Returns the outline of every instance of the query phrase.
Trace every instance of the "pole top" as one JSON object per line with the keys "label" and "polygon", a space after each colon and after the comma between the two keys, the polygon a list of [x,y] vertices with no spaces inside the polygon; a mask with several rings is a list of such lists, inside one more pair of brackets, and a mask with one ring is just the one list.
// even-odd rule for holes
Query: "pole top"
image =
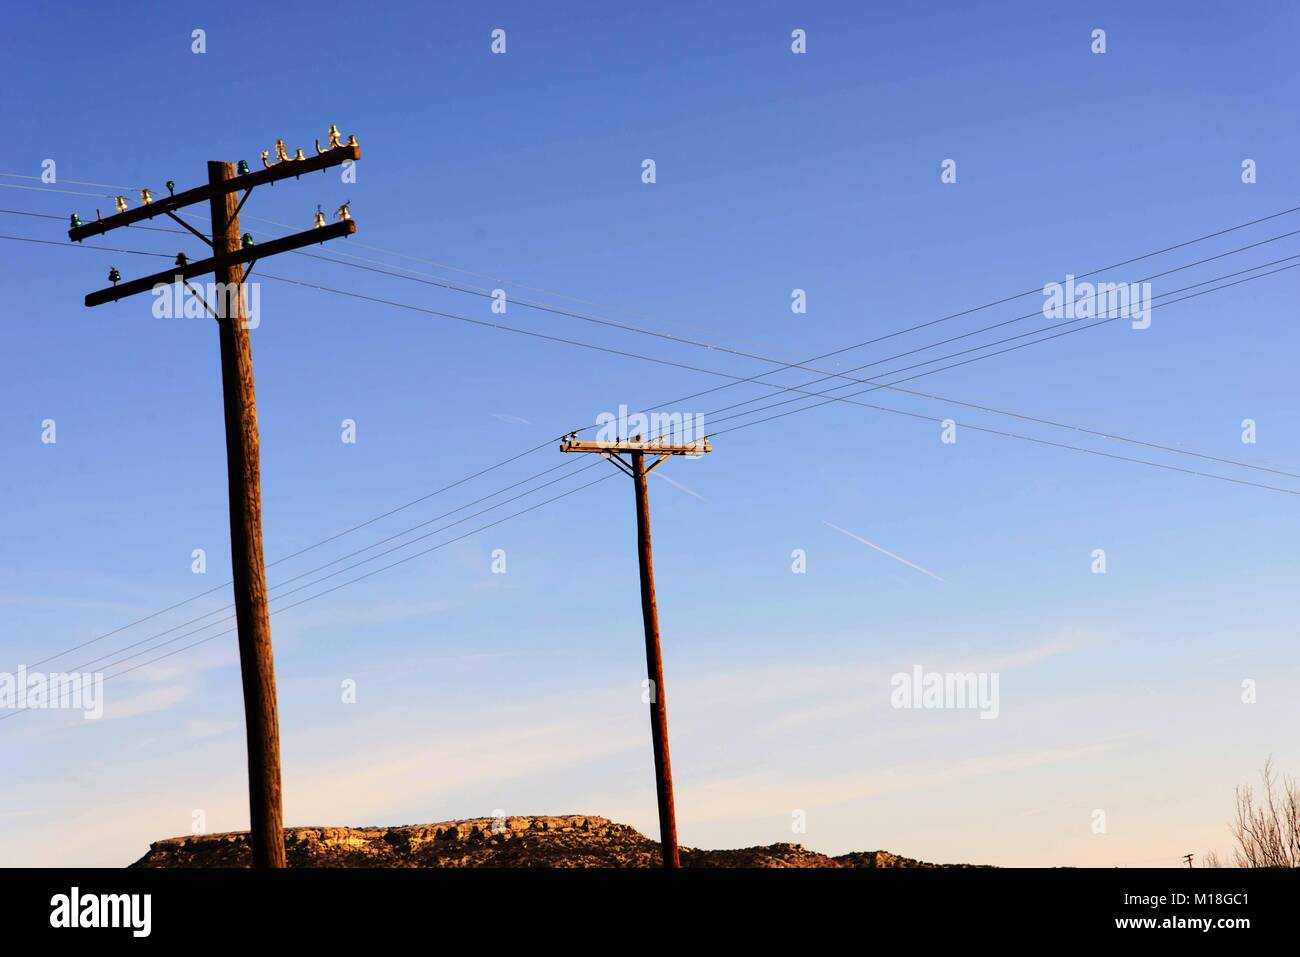
{"label": "pole top", "polygon": [[698,456],[713,451],[707,436],[690,443],[672,443],[660,438],[645,440],[639,438],[623,439],[612,441],[578,440],[575,433],[571,433],[562,439],[560,447],[561,452],[584,453],[597,453],[642,452],[657,455],[675,455]]}

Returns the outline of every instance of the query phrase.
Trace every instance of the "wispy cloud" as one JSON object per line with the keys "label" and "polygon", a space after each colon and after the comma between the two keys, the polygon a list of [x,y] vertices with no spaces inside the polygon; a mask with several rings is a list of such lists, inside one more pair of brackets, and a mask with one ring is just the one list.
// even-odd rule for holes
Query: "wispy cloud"
{"label": "wispy cloud", "polygon": [[866,545],[899,562],[941,582],[947,583],[945,579],[925,568],[861,537],[829,522],[824,521],[823,524],[861,543]]}
{"label": "wispy cloud", "polygon": [[1083,642],[1075,639],[1055,639],[994,658],[982,659],[975,663],[965,662],[953,666],[953,670],[963,671],[967,670],[1000,671],[1031,665],[1035,663],[1077,650]]}
{"label": "wispy cloud", "polygon": [[518,416],[502,413],[489,413],[495,418],[500,421],[508,424],[525,425],[533,424],[528,420]]}
{"label": "wispy cloud", "polygon": [[683,816],[695,822],[740,818],[787,817],[791,808],[828,807],[885,795],[946,789],[971,779],[1028,770],[1088,758],[1106,752],[1112,746],[1101,742],[1070,747],[1005,753],[976,757],[953,762],[929,761],[815,776],[772,776],[754,773],[679,787],[678,805]]}
{"label": "wispy cloud", "polygon": [[186,700],[190,694],[190,688],[184,685],[172,684],[143,692],[124,699],[116,700],[110,696],[105,702],[103,720],[112,721],[167,710]]}
{"label": "wispy cloud", "polygon": [[199,719],[188,719],[185,724],[186,731],[192,738],[202,738],[222,735],[238,729],[241,725],[235,721],[223,721]]}

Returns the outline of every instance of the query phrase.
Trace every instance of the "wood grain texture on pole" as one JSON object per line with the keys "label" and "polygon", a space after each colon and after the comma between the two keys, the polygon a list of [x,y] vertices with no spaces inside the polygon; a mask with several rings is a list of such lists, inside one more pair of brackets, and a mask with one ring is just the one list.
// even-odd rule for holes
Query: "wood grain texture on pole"
{"label": "wood grain texture on pole", "polygon": [[238,195],[221,187],[222,182],[236,177],[234,163],[208,162],[209,183],[214,187],[210,200],[216,281],[239,292],[218,297],[233,308],[218,320],[227,453],[233,583],[247,736],[250,806],[250,836],[255,868],[285,867],[278,716],[262,537],[259,440],[251,349],[242,291],[243,269],[241,264],[220,257],[239,251]]}
{"label": "wood grain texture on pole", "polygon": [[677,869],[680,865],[676,830],[675,813],[666,711],[666,695],[653,572],[649,507],[644,452],[639,449],[631,452],[637,511],[637,529],[641,595],[648,675],[650,682],[650,713],[656,780],[660,835],[664,866]]}

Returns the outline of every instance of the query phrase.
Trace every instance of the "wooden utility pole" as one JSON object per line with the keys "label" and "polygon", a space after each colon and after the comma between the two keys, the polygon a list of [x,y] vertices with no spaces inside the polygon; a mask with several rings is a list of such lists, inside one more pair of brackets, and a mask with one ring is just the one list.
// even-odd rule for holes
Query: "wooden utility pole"
{"label": "wooden utility pole", "polygon": [[213,187],[210,204],[216,282],[229,292],[218,299],[229,306],[230,314],[217,321],[220,348],[228,474],[229,514],[234,594],[245,713],[250,805],[250,830],[255,867],[285,867],[278,715],[262,538],[259,437],[251,349],[244,298],[242,265],[226,258],[241,248],[238,194],[219,191],[222,184],[236,177],[235,164],[213,161],[208,163],[209,184]]}
{"label": "wooden utility pole", "polygon": [[[669,444],[658,440],[644,441],[637,439],[615,442],[590,442],[576,440],[576,433],[566,437],[561,446],[563,452],[596,453],[615,464],[633,478],[637,513],[637,538],[641,601],[647,664],[648,692],[660,835],[664,868],[680,868],[666,709],[666,696],[653,567],[647,475],[672,455],[699,456],[711,450],[706,438],[687,444]],[[647,469],[645,464],[646,452],[659,456]],[[620,453],[629,453],[630,464]]]}
{"label": "wooden utility pole", "polygon": [[637,531],[641,597],[649,687],[651,729],[655,768],[660,833],[665,867],[675,868],[680,866],[677,842],[675,811],[666,710],[666,691],[664,682],[661,645],[653,573],[648,493],[643,451],[635,450],[631,454],[637,513]]}
{"label": "wooden utility pole", "polygon": [[[117,199],[118,214],[83,225],[74,214],[69,236],[76,241],[161,215],[169,216],[211,247],[212,256],[191,263],[179,253],[175,269],[120,284],[117,269],[110,270],[111,287],[86,295],[88,307],[183,282],[218,323],[227,459],[232,571],[246,726],[251,846],[255,868],[285,867],[278,715],[262,536],[259,441],[254,380],[246,302],[244,263],[356,232],[346,203],[339,210],[339,222],[328,226],[318,211],[313,229],[258,245],[239,231],[239,212],[254,186],[360,159],[355,137],[342,144],[336,127],[330,126],[328,147],[309,159],[300,150],[291,158],[281,140],[276,143],[277,163],[269,162],[269,151],[262,153],[263,169],[252,172],[245,163],[208,162],[208,184],[180,193],[156,199],[145,189],[140,207],[129,210],[124,196]],[[212,223],[210,238],[175,214],[180,208],[207,201]],[[215,278],[215,306],[204,300],[188,279],[210,271]]]}

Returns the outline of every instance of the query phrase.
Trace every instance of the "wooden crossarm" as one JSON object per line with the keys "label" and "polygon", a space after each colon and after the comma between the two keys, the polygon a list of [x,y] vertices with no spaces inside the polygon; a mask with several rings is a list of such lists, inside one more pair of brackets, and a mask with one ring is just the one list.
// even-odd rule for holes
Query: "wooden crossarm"
{"label": "wooden crossarm", "polygon": [[205,184],[110,216],[69,229],[68,235],[71,241],[78,241],[153,218],[201,202],[209,202],[212,196],[243,190],[335,166],[349,160],[359,160],[359,146],[344,145],[304,159],[283,162],[214,184]]}
{"label": "wooden crossarm", "polygon": [[170,284],[180,279],[185,280],[214,271],[220,263],[240,263],[264,259],[276,254],[350,235],[356,231],[355,221],[349,219],[237,250],[224,257],[210,257],[93,292],[85,296],[85,306],[92,307],[151,290],[159,284]]}
{"label": "wooden crossarm", "polygon": [[613,442],[590,441],[566,438],[560,446],[561,452],[580,452],[611,453],[640,451],[651,454],[662,455],[689,455],[694,456],[713,451],[706,437],[691,443],[679,444],[664,443],[658,440],[624,440]]}

